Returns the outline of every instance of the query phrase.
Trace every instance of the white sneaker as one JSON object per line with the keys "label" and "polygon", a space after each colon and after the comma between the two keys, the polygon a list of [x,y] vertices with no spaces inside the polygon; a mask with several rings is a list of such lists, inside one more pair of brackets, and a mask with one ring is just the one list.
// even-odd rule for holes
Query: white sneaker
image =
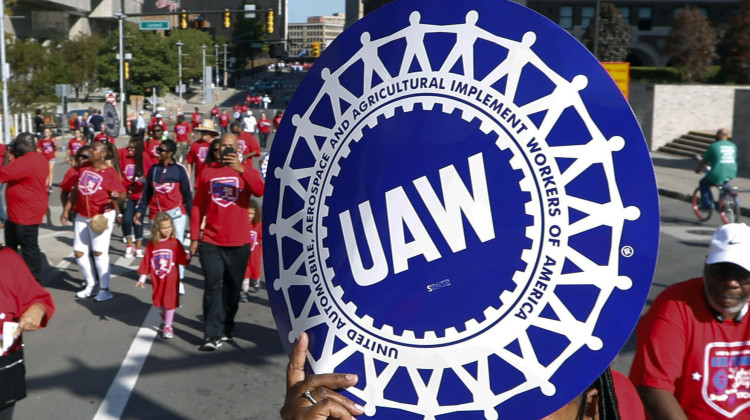
{"label": "white sneaker", "polygon": [[76,297],[81,298],[88,298],[92,296],[93,294],[94,287],[93,285],[91,286],[87,286],[82,290],[76,293]]}
{"label": "white sneaker", "polygon": [[144,254],[144,252],[142,248],[136,248],[135,251],[135,256],[138,258],[143,258]]}
{"label": "white sneaker", "polygon": [[184,285],[182,281],[180,281],[179,284],[179,295],[185,295],[185,289]]}
{"label": "white sneaker", "polygon": [[108,290],[104,289],[101,289],[98,293],[94,299],[95,301],[99,302],[103,302],[111,299],[114,297],[112,293]]}
{"label": "white sneaker", "polygon": [[126,251],[124,257],[124,258],[129,259],[135,258],[134,257],[135,248],[132,246],[128,246],[127,248],[126,246]]}

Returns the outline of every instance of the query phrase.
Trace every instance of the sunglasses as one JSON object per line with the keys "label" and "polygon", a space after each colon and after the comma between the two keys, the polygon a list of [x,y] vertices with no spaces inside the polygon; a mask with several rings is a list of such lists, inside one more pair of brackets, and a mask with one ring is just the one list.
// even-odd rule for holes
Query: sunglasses
{"label": "sunglasses", "polygon": [[156,132],[161,132],[164,130],[160,129],[154,129],[151,131]]}
{"label": "sunglasses", "polygon": [[731,263],[718,263],[709,265],[709,272],[711,277],[716,280],[725,281],[731,279],[735,279],[742,285],[750,285],[750,272],[742,267]]}
{"label": "sunglasses", "polygon": [[158,153],[164,153],[169,152],[169,150],[161,148],[158,148],[156,149]]}
{"label": "sunglasses", "polygon": [[91,157],[91,155],[89,154],[82,154],[78,157],[81,159],[90,159]]}

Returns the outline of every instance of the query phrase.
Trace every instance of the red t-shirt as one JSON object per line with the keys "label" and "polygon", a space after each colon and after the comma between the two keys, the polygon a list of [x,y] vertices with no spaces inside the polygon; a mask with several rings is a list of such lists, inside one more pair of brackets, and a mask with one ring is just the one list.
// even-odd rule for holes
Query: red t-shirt
{"label": "red t-shirt", "polygon": [[223,113],[219,116],[219,123],[221,127],[226,127],[228,126],[231,119],[231,117],[229,114]]}
{"label": "red t-shirt", "polygon": [[262,223],[255,224],[251,222],[250,224],[251,228],[250,233],[250,241],[251,253],[245,273],[244,277],[256,280],[259,280],[262,272]]}
{"label": "red t-shirt", "polygon": [[258,122],[258,128],[261,133],[270,133],[271,129],[271,123],[269,119],[267,118],[261,118]]}
{"label": "red t-shirt", "polygon": [[202,118],[200,113],[196,112],[194,112],[191,117],[191,120],[192,128],[198,127],[200,124]]}
{"label": "red t-shirt", "polygon": [[211,109],[211,115],[215,117],[219,115],[220,111],[218,107],[215,107]]}
{"label": "red t-shirt", "polygon": [[149,156],[153,165],[159,162],[159,154],[158,149],[161,143],[161,141],[167,139],[163,135],[161,139],[157,139],[150,137],[144,140],[144,147],[145,151]]}
{"label": "red t-shirt", "polygon": [[[40,303],[46,307],[46,313],[40,324],[40,328],[45,327],[55,311],[55,305],[51,295],[36,280],[25,263],[17,253],[8,248],[0,247],[0,267],[2,267],[3,278],[0,282],[0,330],[1,332],[5,322],[17,322],[20,318],[33,304]],[[5,353],[0,353],[4,356],[16,352],[21,346],[22,340],[18,339]]]}
{"label": "red t-shirt", "polygon": [[69,152],[71,155],[75,155],[81,147],[85,145],[86,143],[82,139],[78,139],[74,137],[69,140],[68,147]]}
{"label": "red t-shirt", "polygon": [[273,123],[274,131],[277,131],[279,127],[283,117],[283,115],[281,116],[275,116],[273,119]]}
{"label": "red t-shirt", "polygon": [[630,378],[634,385],[658,388],[673,394],[689,419],[715,419],[731,417],[735,419],[750,419],[750,316],[746,315],[738,322],[730,319],[720,323],[707,305],[702,278],[696,278],[667,287],[656,299],[648,312],[642,317],[637,330],[636,354],[631,369]]}
{"label": "red t-shirt", "polygon": [[167,132],[167,126],[166,122],[162,119],[152,118],[148,127],[150,133],[156,125],[158,125],[162,127],[163,132]]}
{"label": "red t-shirt", "polygon": [[145,178],[152,164],[149,155],[144,151],[142,158],[143,174],[141,177],[135,178],[135,182],[133,182],[133,178],[136,166],[135,158],[129,155],[127,148],[122,148],[118,150],[120,164],[123,175],[123,183],[126,190],[129,194],[128,199],[137,201],[141,198],[143,191]]}
{"label": "red t-shirt", "polygon": [[233,112],[239,112],[241,108],[242,107],[238,104],[235,104],[233,107]]}
{"label": "red t-shirt", "polygon": [[7,147],[5,144],[1,143],[0,144],[0,166],[2,166],[4,164],[6,152],[7,152]]}
{"label": "red t-shirt", "polygon": [[196,182],[196,191],[191,214],[191,239],[196,240],[200,237],[200,227],[203,216],[207,217],[202,240],[209,243],[220,246],[241,246],[250,243],[250,223],[248,217],[248,207],[251,196],[261,196],[264,191],[264,184],[260,174],[248,161],[244,161],[244,173],[240,174],[231,167],[227,167],[218,162],[204,168]]}
{"label": "red t-shirt", "polygon": [[243,115],[247,113],[248,109],[248,106],[245,104],[244,104],[240,106],[240,111]]}
{"label": "red t-shirt", "polygon": [[182,122],[184,123],[179,123],[175,125],[174,130],[176,137],[176,141],[181,143],[185,143],[189,142],[188,134],[192,131],[191,126],[186,122]]}
{"label": "red t-shirt", "polygon": [[188,265],[187,255],[182,245],[176,238],[166,238],[155,244],[153,241],[148,243],[145,254],[138,268],[138,273],[142,275],[149,275],[153,286],[152,298],[154,307],[162,306],[167,309],[176,309],[179,305],[179,273],[177,265]]}
{"label": "red t-shirt", "polygon": [[57,140],[54,136],[50,138],[43,138],[38,141],[37,148],[48,161],[56,158],[56,154],[57,144]]}
{"label": "red t-shirt", "polygon": [[256,138],[250,133],[245,131],[241,131],[237,137],[238,143],[238,147],[240,154],[244,156],[256,152],[259,157],[261,153],[261,148]]}
{"label": "red t-shirt", "polygon": [[624,420],[645,420],[646,418],[644,406],[637,391],[634,386],[624,374],[612,369],[611,372],[613,380],[616,396],[618,403],[618,410],[620,414],[620,418]]}
{"label": "red t-shirt", "polygon": [[210,143],[201,138],[191,145],[190,150],[188,154],[187,159],[188,164],[194,164],[195,179],[197,180],[199,175],[203,168],[204,164],[209,152],[210,147]]}
{"label": "red t-shirt", "polygon": [[48,207],[49,201],[46,182],[49,171],[48,159],[38,152],[29,152],[15,159],[10,165],[0,166],[0,183],[7,184],[6,194],[8,219],[13,222],[22,225],[36,225],[41,224]]}
{"label": "red t-shirt", "polygon": [[111,201],[111,193],[125,193],[126,191],[122,181],[119,175],[115,169],[111,167],[104,167],[98,170],[90,165],[79,167],[77,172],[65,183],[61,184],[61,188],[65,191],[70,192],[75,188],[77,192],[77,197],[74,207],[75,212],[84,217],[92,217],[98,214],[102,214],[114,208]]}

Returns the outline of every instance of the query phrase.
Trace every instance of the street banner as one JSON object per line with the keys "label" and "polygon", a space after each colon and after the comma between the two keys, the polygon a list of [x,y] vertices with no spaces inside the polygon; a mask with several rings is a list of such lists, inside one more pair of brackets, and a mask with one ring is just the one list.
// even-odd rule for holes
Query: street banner
{"label": "street banner", "polygon": [[287,352],[303,331],[310,335],[309,369],[315,373],[358,373],[359,383],[343,393],[365,407],[365,418],[390,419],[454,418],[503,419],[541,419],[579,396],[611,363],[635,327],[650,287],[656,262],[659,234],[658,196],[649,151],[631,108],[601,64],[559,25],[516,3],[500,0],[396,0],[356,22],[327,47],[297,89],[274,140],[268,166],[263,210],[265,274],[272,311]]}
{"label": "street banner", "polygon": [[103,111],[104,122],[103,126],[103,130],[108,136],[116,138],[120,133],[120,120],[116,108],[114,104],[108,101],[104,104]]}

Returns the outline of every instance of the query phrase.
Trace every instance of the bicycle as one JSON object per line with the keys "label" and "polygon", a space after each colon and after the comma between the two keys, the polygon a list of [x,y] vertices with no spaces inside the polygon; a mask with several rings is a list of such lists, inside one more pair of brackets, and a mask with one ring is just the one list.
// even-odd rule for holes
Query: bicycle
{"label": "bicycle", "polygon": [[[702,204],[700,188],[696,188],[692,197],[692,206],[695,213],[699,220],[704,221],[708,220],[711,216],[714,208],[718,210],[724,223],[738,223],[740,216],[740,211],[738,195],[738,187],[732,186],[727,182],[726,183],[712,186],[710,190],[713,206],[713,208],[704,208]],[[712,199],[717,196],[713,191],[718,188],[718,202]]]}

